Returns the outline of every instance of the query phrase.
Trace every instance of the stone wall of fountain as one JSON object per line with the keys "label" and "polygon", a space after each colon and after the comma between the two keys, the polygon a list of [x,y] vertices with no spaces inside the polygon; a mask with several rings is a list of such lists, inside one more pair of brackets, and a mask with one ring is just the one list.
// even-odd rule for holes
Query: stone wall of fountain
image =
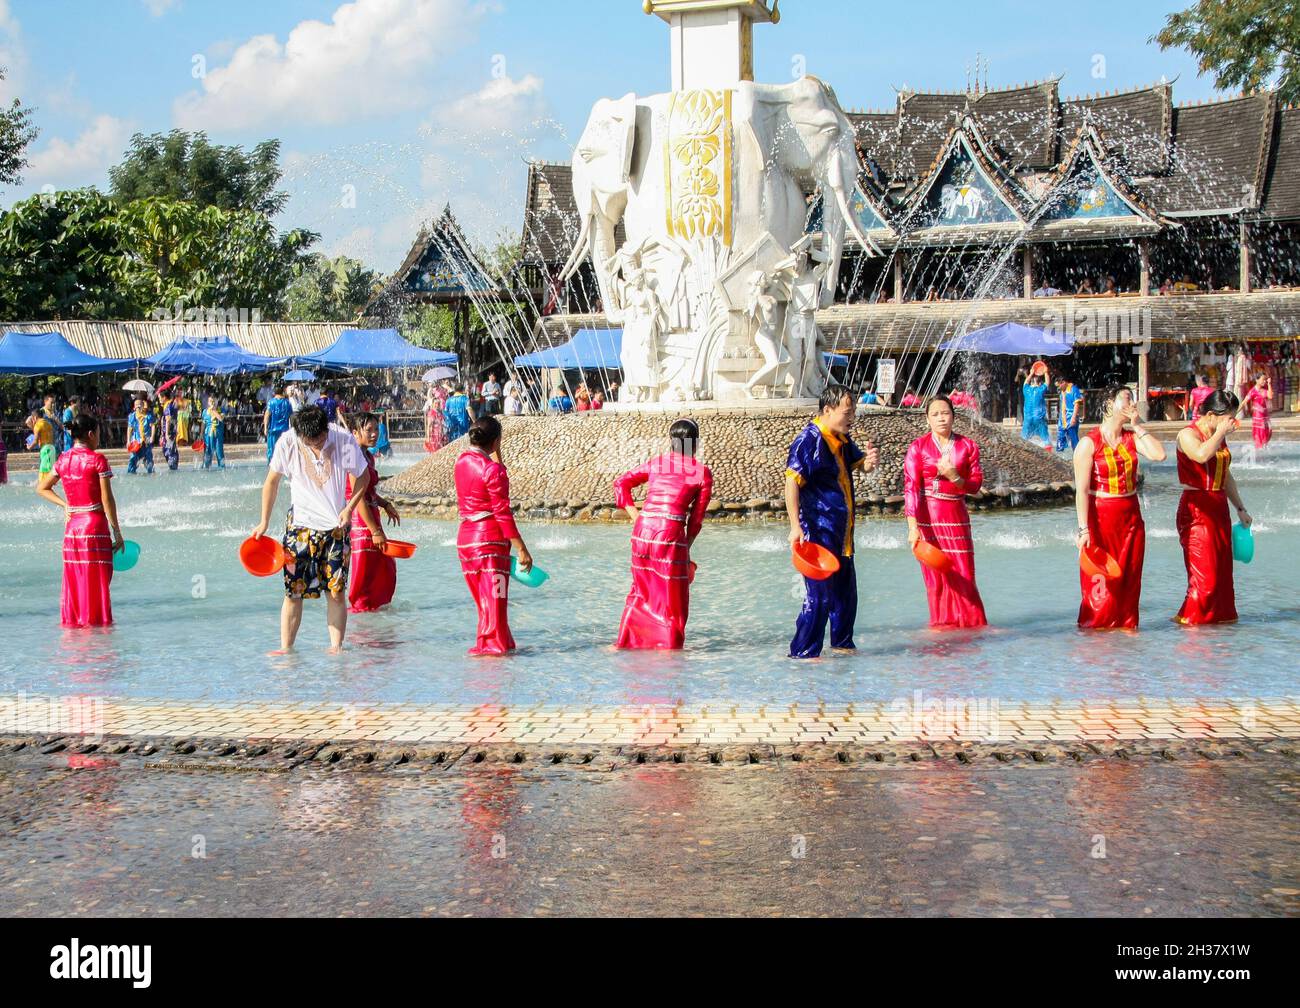
{"label": "stone wall of fountain", "polygon": [[[700,458],[714,471],[713,518],[751,518],[783,512],[783,479],[788,444],[811,417],[810,410],[773,407],[767,410],[707,409],[680,413],[631,411],[501,418],[505,432],[503,453],[510,472],[512,503],[518,515],[527,519],[576,521],[623,520],[624,514],[614,506],[613,479],[618,475],[667,448],[667,428],[680,415],[695,418],[701,430]],[[973,435],[980,444],[987,483],[973,505],[976,509],[1055,505],[1068,501],[1073,493],[1070,465],[1053,454],[1027,445],[1012,430],[971,420],[959,412],[958,431]],[[919,410],[872,409],[859,417],[852,436],[860,443],[870,440],[880,449],[881,462],[876,472],[855,476],[859,510],[865,513],[898,514],[902,506],[904,454],[909,443],[927,428]],[[384,493],[398,501],[405,510],[448,519],[456,517],[453,465],[469,443],[462,437],[384,484]]]}

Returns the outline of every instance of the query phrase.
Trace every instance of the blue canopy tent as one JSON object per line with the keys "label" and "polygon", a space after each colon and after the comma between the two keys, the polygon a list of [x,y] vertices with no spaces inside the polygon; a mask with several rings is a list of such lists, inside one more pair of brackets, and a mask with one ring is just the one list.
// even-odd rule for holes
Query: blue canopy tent
{"label": "blue canopy tent", "polygon": [[80,375],[111,371],[126,371],[134,369],[139,362],[134,359],[105,359],[78,350],[58,332],[32,333],[9,332],[0,338],[0,374],[43,375],[49,374]]}
{"label": "blue canopy tent", "polygon": [[1066,355],[1072,353],[1074,344],[1074,334],[1034,328],[1014,322],[1004,322],[966,333],[967,334],[941,344],[939,349],[996,354],[1037,357]]}
{"label": "blue canopy tent", "polygon": [[515,366],[536,368],[573,369],[617,369],[621,367],[621,351],[622,329],[580,329],[563,345],[514,357]]}
{"label": "blue canopy tent", "polygon": [[344,329],[332,345],[314,354],[296,358],[295,366],[347,371],[376,368],[426,367],[458,364],[457,355],[451,352],[431,350],[417,346],[404,339],[395,329]]}
{"label": "blue canopy tent", "polygon": [[167,373],[193,375],[197,374],[214,375],[248,374],[265,371],[283,364],[285,358],[272,358],[247,351],[225,335],[213,337],[180,337],[146,359],[142,366]]}

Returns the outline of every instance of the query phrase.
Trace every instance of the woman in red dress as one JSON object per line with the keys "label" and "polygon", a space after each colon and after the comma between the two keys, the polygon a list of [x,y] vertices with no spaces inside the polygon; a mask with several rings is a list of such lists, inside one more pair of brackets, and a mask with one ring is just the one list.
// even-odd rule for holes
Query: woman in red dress
{"label": "woman in red dress", "polygon": [[1264,371],[1256,374],[1254,383],[1240,403],[1240,410],[1249,409],[1252,419],[1252,431],[1254,447],[1258,450],[1264,448],[1271,440],[1271,425],[1270,414],[1273,392],[1270,378]]}
{"label": "woman in red dress", "polygon": [[[669,430],[671,450],[616,478],[614,485],[617,505],[625,510],[634,523],[631,550],[632,581],[615,646],[632,649],[682,649],[689,610],[689,588],[692,568],[689,551],[700,531],[711,495],[712,477],[710,469],[695,458],[700,437],[695,422],[685,419],[674,422]],[[642,484],[648,484],[641,508],[635,506],[632,490]]]}
{"label": "woman in red dress", "polygon": [[1237,617],[1232,568],[1231,525],[1228,504],[1232,502],[1242,526],[1249,527],[1253,522],[1242,501],[1230,470],[1231,454],[1225,439],[1238,427],[1234,417],[1239,405],[1236,395],[1218,390],[1205,401],[1200,418],[1180,431],[1177,441],[1177,468],[1183,490],[1177,513],[1177,527],[1184,554],[1188,583],[1186,597],[1175,619],[1181,624],[1200,624],[1236,621]]}
{"label": "woman in red dress", "polygon": [[[365,411],[349,414],[350,425],[364,455],[370,479],[351,524],[351,567],[349,581],[349,612],[375,611],[391,603],[396,585],[396,561],[382,551],[388,540],[383,530],[381,511],[386,514],[390,524],[400,524],[400,516],[393,504],[376,492],[379,479],[372,452],[378,439],[378,419],[374,414]],[[352,481],[349,476],[347,491],[350,500],[353,492]]]}
{"label": "woman in red dress", "polygon": [[925,410],[930,433],[916,439],[907,450],[904,467],[905,512],[908,522],[908,543],[914,547],[921,539],[937,547],[950,557],[953,566],[942,572],[922,565],[932,627],[973,628],[987,625],[987,618],[975,581],[973,543],[965,496],[979,492],[983,478],[978,445],[972,439],[953,432],[954,409],[950,398],[940,395],[929,400]]}
{"label": "woman in red dress", "polygon": [[1078,526],[1075,542],[1080,550],[1088,546],[1101,549],[1119,564],[1120,576],[1113,580],[1080,570],[1081,602],[1078,618],[1080,628],[1109,629],[1116,628],[1137,629],[1145,548],[1145,527],[1137,495],[1139,456],[1154,462],[1164,461],[1167,453],[1159,440],[1141,426],[1131,390],[1117,384],[1106,390],[1102,422],[1081,438],[1073,456]]}
{"label": "woman in red dress", "polygon": [[501,460],[501,425],[493,416],[482,416],[471,424],[468,435],[471,447],[459,456],[453,469],[461,523],[457,540],[458,555],[465,579],[478,610],[477,643],[467,651],[471,655],[503,655],[516,648],[507,619],[511,545],[517,550],[519,570],[527,572],[532,566],[532,558],[519,532],[511,512],[507,471]]}
{"label": "woman in red dress", "polygon": [[[63,551],[64,566],[60,621],[67,627],[110,626],[113,621],[111,605],[112,554],[124,547],[110,481],[113,474],[106,458],[98,452],[98,420],[88,413],[82,413],[71,421],[69,429],[74,441],[73,448],[58,458],[53,471],[40,475],[36,487],[39,495],[64,509],[67,516]],[[68,500],[61,499],[52,487],[62,479]]]}

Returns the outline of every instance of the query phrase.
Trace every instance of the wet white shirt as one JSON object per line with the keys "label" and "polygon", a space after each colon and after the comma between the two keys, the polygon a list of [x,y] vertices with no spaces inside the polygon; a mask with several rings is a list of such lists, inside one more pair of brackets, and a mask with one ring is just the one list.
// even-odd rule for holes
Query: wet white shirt
{"label": "wet white shirt", "polygon": [[338,515],[347,502],[346,481],[348,475],[358,478],[367,471],[364,455],[354,436],[339,427],[332,425],[319,459],[310,448],[300,443],[294,431],[287,431],[278,439],[269,468],[288,479],[291,488],[294,525],[318,531],[328,531],[337,527]]}

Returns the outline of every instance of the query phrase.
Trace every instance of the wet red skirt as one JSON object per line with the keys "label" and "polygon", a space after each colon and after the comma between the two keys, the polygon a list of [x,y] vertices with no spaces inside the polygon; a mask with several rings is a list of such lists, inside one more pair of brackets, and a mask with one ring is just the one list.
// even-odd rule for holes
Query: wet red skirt
{"label": "wet red skirt", "polygon": [[923,539],[941,549],[953,562],[949,570],[940,572],[922,564],[922,570],[930,612],[930,626],[937,628],[966,628],[986,626],[987,620],[982,600],[976,585],[973,546],[969,516],[964,501],[925,497],[916,516],[918,529]]}
{"label": "wet red skirt", "polygon": [[477,641],[467,652],[472,655],[503,655],[516,648],[508,623],[508,594],[510,563],[510,544],[495,521],[490,519],[483,521],[465,521],[461,524],[457,541],[458,554],[463,574],[478,611]]}
{"label": "wet red skirt", "polygon": [[1186,597],[1176,617],[1177,622],[1187,624],[1202,624],[1237,621],[1238,616],[1235,604],[1232,563],[1231,530],[1228,502],[1223,492],[1185,489],[1180,500],[1177,516],[1177,528],[1184,555],[1188,583]]}
{"label": "wet red skirt", "polygon": [[1088,525],[1091,543],[1105,551],[1118,562],[1121,572],[1120,578],[1113,580],[1079,571],[1082,599],[1078,617],[1078,627],[1099,629],[1138,628],[1139,612],[1145,549],[1145,527],[1137,497],[1103,498],[1092,496],[1090,500]]}
{"label": "wet red skirt", "polygon": [[66,627],[108,626],[113,623],[110,592],[112,573],[112,541],[107,519],[103,512],[73,514],[66,524],[63,551],[64,567],[61,606],[61,622]]}
{"label": "wet red skirt", "polygon": [[396,588],[396,561],[375,548],[369,528],[359,519],[354,519],[351,529],[351,565],[349,581],[349,610],[354,613],[377,610],[391,603]]}

